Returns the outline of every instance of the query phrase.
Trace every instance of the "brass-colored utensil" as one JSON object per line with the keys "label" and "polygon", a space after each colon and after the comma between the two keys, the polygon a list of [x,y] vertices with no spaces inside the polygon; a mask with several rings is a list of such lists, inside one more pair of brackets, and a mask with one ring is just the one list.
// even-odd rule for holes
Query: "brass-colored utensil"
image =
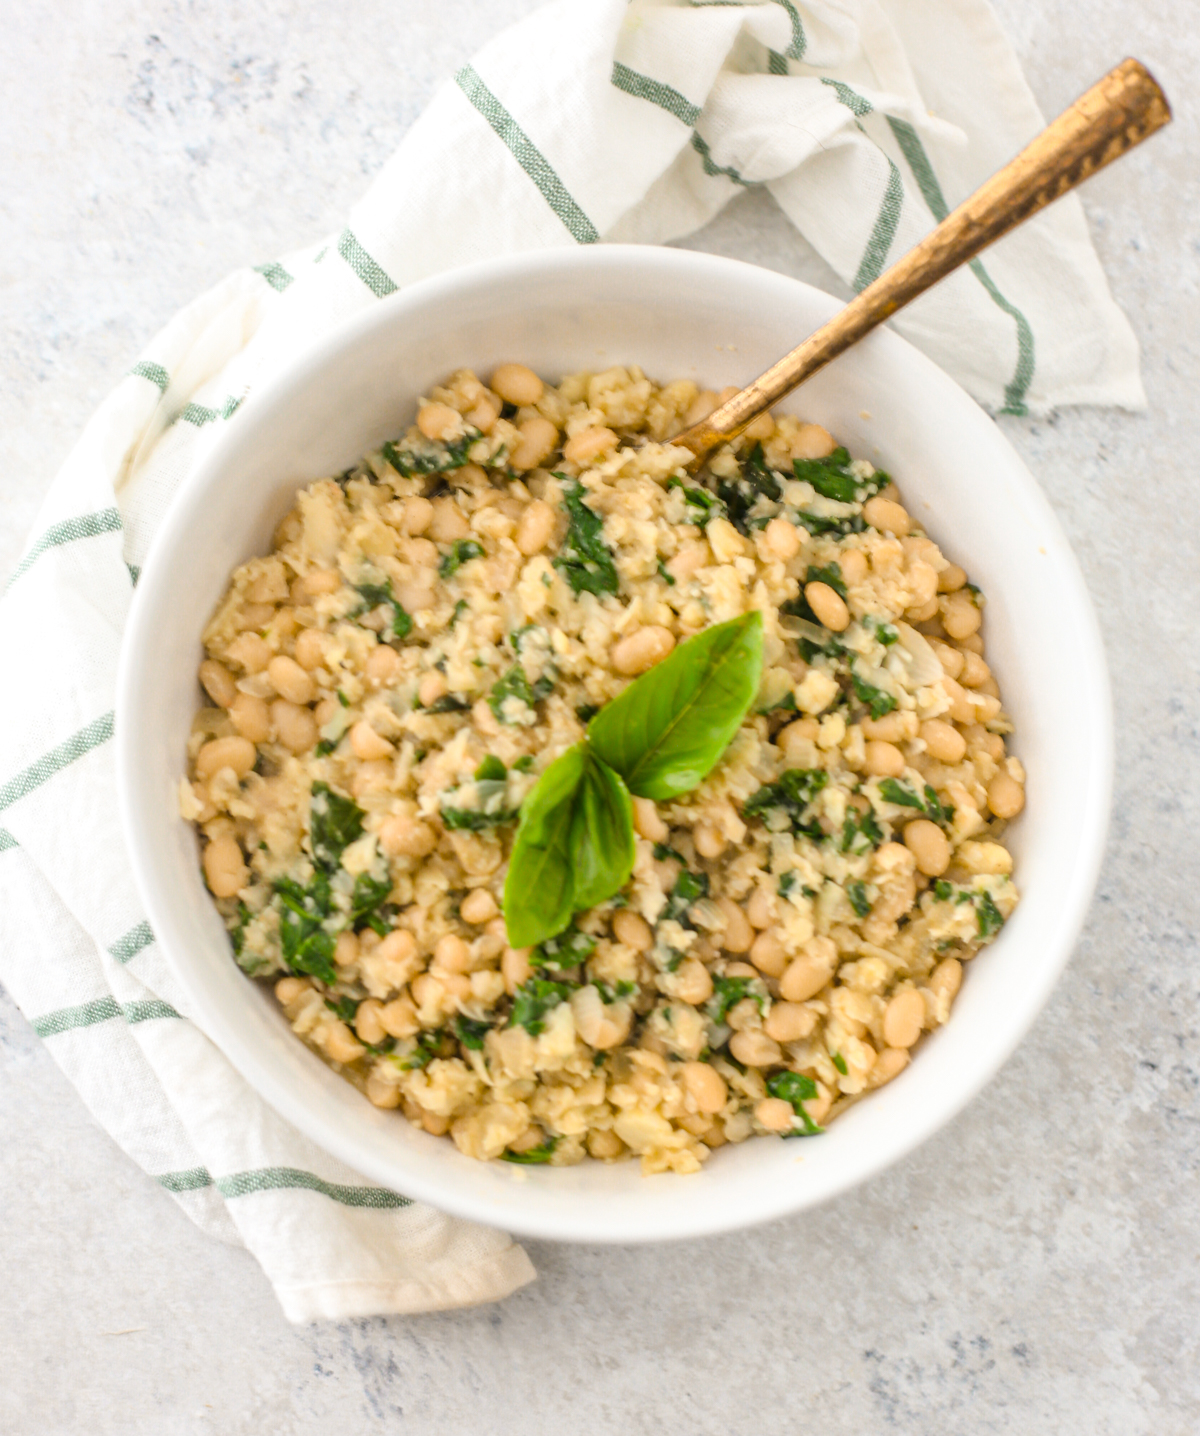
{"label": "brass-colored utensil", "polygon": [[1140,61],[1127,58],[1087,91],[1013,159],[952,212],[918,244],[848,303],[838,314],[752,382],[671,442],[692,449],[697,464],[712,447],[735,437],[754,418],[941,279],[979,254],[982,250],[1125,153],[1171,120],[1171,111],[1162,90]]}

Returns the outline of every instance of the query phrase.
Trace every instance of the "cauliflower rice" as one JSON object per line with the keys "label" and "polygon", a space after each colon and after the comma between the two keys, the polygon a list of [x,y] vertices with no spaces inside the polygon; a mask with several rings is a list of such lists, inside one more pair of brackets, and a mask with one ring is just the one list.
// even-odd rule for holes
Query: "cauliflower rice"
{"label": "cauliflower rice", "polygon": [[[205,632],[200,680],[211,701],[194,718],[180,808],[204,835],[203,868],[245,972],[270,980],[294,1031],[378,1107],[391,1108],[473,1157],[559,1164],[640,1156],[643,1172],[695,1172],[713,1149],[757,1134],[808,1135],[903,1069],[922,1034],[947,1020],[967,962],[999,929],[1018,901],[1003,830],[1024,804],[1024,769],[1004,744],[1010,728],[982,650],[982,595],[907,514],[895,486],[813,424],[764,414],[693,476],[671,438],[718,403],[686,379],[659,388],[634,367],[570,376],[555,388],[515,363],[482,381],[462,370],[422,400],[413,428],[342,475],[309,485],[278,527],[273,552],[242,564]],[[588,717],[687,637],[752,610],[762,613],[765,656],[761,693],[723,757],[699,787],[669,804],[634,798],[637,859],[625,889],[537,949],[510,948],[500,905],[520,805],[548,764],[582,738]]]}

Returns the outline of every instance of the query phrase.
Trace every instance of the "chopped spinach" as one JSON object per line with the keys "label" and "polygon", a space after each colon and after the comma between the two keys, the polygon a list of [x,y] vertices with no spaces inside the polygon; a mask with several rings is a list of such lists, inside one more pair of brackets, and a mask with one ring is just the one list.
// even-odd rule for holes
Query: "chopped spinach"
{"label": "chopped spinach", "polygon": [[839,849],[843,853],[861,854],[879,847],[884,842],[884,835],[876,819],[873,809],[868,808],[864,813],[855,808],[848,808],[843,827]]}
{"label": "chopped spinach", "polygon": [[943,825],[950,822],[954,814],[954,808],[941,802],[931,785],[924,785],[923,794],[918,794],[906,784],[891,778],[884,778],[879,785],[880,795],[884,800],[900,806],[912,808],[924,813],[934,821]]}
{"label": "chopped spinach", "polygon": [[389,440],[380,447],[385,460],[404,477],[432,474],[462,468],[468,461],[468,451],[480,436],[479,430],[470,430],[460,438],[448,444],[430,440],[419,448],[403,448]]}
{"label": "chopped spinach", "polygon": [[859,702],[867,706],[871,718],[878,719],[897,707],[897,700],[890,694],[881,689],[868,684],[851,669],[851,679],[855,696]]}
{"label": "chopped spinach", "polygon": [[439,577],[445,580],[453,576],[463,564],[484,554],[484,549],[476,540],[460,539],[454,541],[448,550],[441,557],[438,568]]}
{"label": "chopped spinach", "polygon": [[801,508],[797,513],[797,519],[812,536],[830,536],[843,537],[849,534],[863,532],[867,524],[860,514],[838,519],[817,515]]}
{"label": "chopped spinach", "polygon": [[505,781],[507,774],[506,765],[497,756],[487,754],[475,771],[475,780],[480,781]]}
{"label": "chopped spinach", "polygon": [[383,605],[390,605],[392,609],[392,619],[391,624],[392,636],[399,639],[406,637],[412,631],[413,619],[393,595],[392,591],[391,580],[387,579],[381,584],[368,583],[356,585],[356,590],[364,601],[353,616],[364,613]]}
{"label": "chopped spinach", "polygon": [[805,813],[819,792],[828,784],[828,773],[821,769],[789,769],[780,775],[779,779],[758,789],[746,802],[743,808],[743,817],[760,816],[772,810],[778,810],[786,816],[793,833],[819,840],[825,835],[815,822],[805,822]]}
{"label": "chopped spinach", "polygon": [[798,1129],[784,1136],[805,1136],[818,1134],[824,1130],[812,1119],[804,1108],[803,1103],[814,1099],[819,1095],[815,1080],[802,1074],[788,1071],[774,1074],[766,1080],[767,1089],[771,1096],[787,1101],[802,1124],[802,1130]]}
{"label": "chopped spinach", "polygon": [[781,697],[781,698],[771,705],[757,710],[759,714],[768,714],[776,712],[796,712],[797,708],[794,692],[790,690]]}
{"label": "chopped spinach", "polygon": [[523,1165],[540,1165],[550,1163],[554,1151],[560,1138],[548,1137],[539,1145],[521,1152],[506,1151],[501,1154],[502,1160]]}
{"label": "chopped spinach", "polygon": [[325,998],[325,1006],[333,1011],[339,1019],[348,1024],[353,1024],[361,1000],[346,996],[340,996],[335,999]]}
{"label": "chopped spinach", "polygon": [[391,889],[390,878],[377,879],[364,872],[356,877],[351,899],[351,927],[355,929],[363,925],[369,926],[381,936],[386,935],[389,929],[379,910],[386,901]]}
{"label": "chopped spinach", "polygon": [[428,705],[425,711],[431,715],[441,715],[449,713],[469,711],[471,704],[470,699],[460,694],[447,693],[438,698]]}
{"label": "chopped spinach", "polygon": [[530,956],[530,966],[539,969],[569,970],[579,966],[590,956],[597,946],[597,939],[581,931],[572,924],[561,933],[536,946]]}
{"label": "chopped spinach", "polygon": [[687,485],[677,474],[668,481],[667,490],[678,488],[682,491],[685,503],[685,522],[703,527],[712,519],[725,516],[725,505],[718,496],[705,487]]}
{"label": "chopped spinach", "polygon": [[596,987],[604,1004],[610,1005],[617,1001],[634,995],[638,991],[636,983],[628,981],[619,981],[614,987],[599,979],[593,979],[592,985]]}
{"label": "chopped spinach", "polygon": [[693,872],[685,868],[678,877],[663,911],[661,920],[678,920],[686,926],[686,913],[692,904],[709,894],[710,882],[708,875],[702,872]]}
{"label": "chopped spinach", "polygon": [[451,617],[449,621],[449,628],[453,629],[455,625],[464,612],[469,611],[469,605],[467,599],[460,599],[456,603]]}
{"label": "chopped spinach", "polygon": [[835,561],[823,566],[808,565],[805,579],[806,583],[820,582],[831,588],[845,601],[848,596],[848,591],[842,575],[840,564]]}
{"label": "chopped spinach", "polygon": [[585,725],[600,711],[600,705],[590,704],[581,704],[576,707],[576,715],[581,723]]}
{"label": "chopped spinach", "polygon": [[850,470],[851,459],[847,448],[839,447],[830,454],[820,459],[793,459],[793,473],[798,480],[809,483],[822,497],[844,503],[860,502],[876,493],[889,482],[888,475],[878,472],[868,479],[857,478]]}
{"label": "chopped spinach", "polygon": [[403,1071],[424,1069],[441,1052],[444,1035],[442,1029],[421,1031],[418,1035],[414,1049],[393,1059]]}
{"label": "chopped spinach", "polygon": [[801,883],[799,875],[796,870],[791,869],[780,876],[777,886],[779,896],[789,900],[798,887],[804,897],[812,899],[817,896],[816,890],[809,886]]}
{"label": "chopped spinach", "polygon": [[954,890],[951,883],[943,879],[937,879],[933,885],[934,896],[937,901],[949,901],[952,899]]}
{"label": "chopped spinach", "polygon": [[718,480],[716,496],[722,504],[729,519],[742,534],[749,534],[753,528],[761,526],[766,520],[753,512],[761,499],[778,503],[782,493],[778,475],[767,466],[761,444],[757,444],[742,465],[738,478]]}
{"label": "chopped spinach", "polygon": [[291,878],[279,878],[274,885],[274,892],[279,901],[279,931],[284,960],[290,971],[313,976],[330,986],[337,980],[333,959],[336,937],[322,925],[332,912],[331,889],[326,873],[318,872],[307,890]]}
{"label": "chopped spinach", "polygon": [[516,698],[531,709],[554,690],[554,679],[546,674],[531,683],[521,664],[517,662],[494,684],[488,699],[489,706],[497,719],[505,724],[510,722],[502,710],[507,699]]}
{"label": "chopped spinach", "polygon": [[985,891],[976,896],[977,927],[980,937],[990,937],[1000,930],[1005,920],[989,892]]}
{"label": "chopped spinach", "polygon": [[862,620],[863,626],[869,631],[873,632],[879,643],[886,647],[895,644],[899,637],[898,629],[890,623],[868,614]]}
{"label": "chopped spinach", "polygon": [[838,1052],[831,1054],[831,1059],[836,1069],[843,1075],[848,1075],[848,1067],[844,1057]]}
{"label": "chopped spinach", "polygon": [[460,1014],[455,1017],[453,1023],[453,1030],[461,1045],[470,1050],[483,1050],[484,1039],[491,1026],[490,1022],[468,1018]]}
{"label": "chopped spinach", "polygon": [[534,759],[532,755],[526,754],[518,758],[512,765],[512,771],[523,773],[528,773],[533,767]]}
{"label": "chopped spinach", "polygon": [[517,988],[510,1016],[510,1026],[522,1026],[532,1036],[538,1036],[545,1028],[545,1017],[547,1013],[567,1000],[572,990],[572,985],[533,976]]}
{"label": "chopped spinach", "polygon": [[871,902],[866,890],[865,883],[861,880],[851,880],[846,885],[845,891],[848,899],[854,911],[858,917],[863,918],[867,916],[871,908]]}
{"label": "chopped spinach", "polygon": [[603,519],[584,500],[586,490],[580,482],[569,480],[565,475],[555,474],[563,484],[563,504],[568,514],[569,524],[561,555],[552,561],[564,576],[574,593],[589,592],[597,595],[618,592],[619,583],[613,553],[602,537]]}
{"label": "chopped spinach", "polygon": [[313,784],[310,812],[310,841],[314,858],[318,865],[331,871],[338,867],[344,849],[362,835],[365,813],[353,800],[336,792],[325,782],[317,782]]}
{"label": "chopped spinach", "polygon": [[757,1002],[761,1012],[764,1002],[760,980],[755,978],[718,976],[713,978],[714,991],[705,1008],[706,1013],[713,1024],[720,1025],[724,1023],[731,1009],[744,999],[751,998]]}
{"label": "chopped spinach", "polygon": [[661,559],[657,562],[657,571],[659,576],[670,586],[675,586],[677,581],[673,575],[669,572]]}

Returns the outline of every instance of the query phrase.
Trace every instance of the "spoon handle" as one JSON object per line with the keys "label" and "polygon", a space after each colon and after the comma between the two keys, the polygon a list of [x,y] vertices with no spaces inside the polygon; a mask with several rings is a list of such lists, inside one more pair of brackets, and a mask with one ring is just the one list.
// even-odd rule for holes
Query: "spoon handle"
{"label": "spoon handle", "polygon": [[754,418],[941,279],[976,256],[982,250],[1147,138],[1171,119],[1171,112],[1161,88],[1140,62],[1127,58],[1089,89],[1015,157],[937,225],[926,237],[849,302],[838,314],[707,417],[672,440],[702,458],[712,447],[737,435]]}

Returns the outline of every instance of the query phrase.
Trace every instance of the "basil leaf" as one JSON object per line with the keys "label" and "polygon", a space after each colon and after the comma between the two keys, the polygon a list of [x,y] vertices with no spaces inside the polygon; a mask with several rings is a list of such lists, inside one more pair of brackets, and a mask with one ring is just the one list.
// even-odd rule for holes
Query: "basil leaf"
{"label": "basil leaf", "polygon": [[589,722],[588,740],[599,757],[622,778],[631,793],[663,802],[695,788],[718,762],[757,695],[761,679],[763,647],[761,614],[755,611],[705,630],[677,647],[672,654],[636,680]]}
{"label": "basil leaf", "polygon": [[576,797],[589,756],[582,742],[567,750],[547,768],[522,805],[521,820],[513,847],[504,892],[504,913],[509,943],[515,947],[533,946],[563,931],[573,914],[575,858],[571,842]]}
{"label": "basil leaf", "polygon": [[635,856],[635,845],[630,794],[625,784],[615,772],[589,751],[576,801],[570,837],[575,864],[573,905],[576,911],[583,911],[604,901],[622,888],[630,876]]}

